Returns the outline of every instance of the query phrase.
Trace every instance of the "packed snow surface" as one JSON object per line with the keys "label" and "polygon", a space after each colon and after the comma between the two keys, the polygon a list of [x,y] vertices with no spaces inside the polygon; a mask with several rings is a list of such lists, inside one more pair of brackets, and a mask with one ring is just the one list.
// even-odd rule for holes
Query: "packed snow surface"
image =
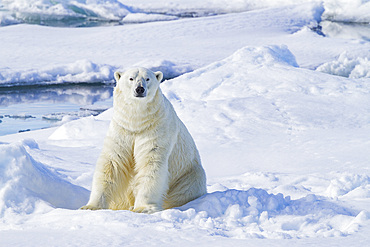
{"label": "packed snow surface", "polygon": [[[95,165],[113,112],[111,108],[96,116],[62,118],[61,126],[0,137],[0,246],[288,246],[366,246],[370,240],[370,202],[369,143],[370,123],[369,42],[363,39],[322,36],[317,28],[322,19],[367,20],[368,1],[353,1],[353,5],[347,6],[345,1],[326,0],[322,1],[227,1],[203,1],[45,1],[4,1],[0,5],[8,10],[1,15],[0,37],[0,60],[0,83],[2,87],[41,86],[47,84],[113,82],[113,72],[133,66],[143,66],[164,72],[167,79],[160,86],[191,133],[198,147],[207,176],[207,194],[181,207],[159,212],[152,215],[110,210],[88,211],[76,210],[87,202]],[[59,28],[24,24],[12,25],[24,21],[19,16],[92,16],[137,24],[88,28]],[[108,98],[111,94],[105,91],[75,92],[69,88],[54,94],[47,93],[37,96],[48,101],[60,97],[79,102],[93,102],[96,97]],[[5,94],[0,100],[2,106],[33,101]],[[33,114],[6,115],[25,119]],[[188,19],[180,19],[187,14],[204,17]],[[5,115],[0,112],[0,129]]]}

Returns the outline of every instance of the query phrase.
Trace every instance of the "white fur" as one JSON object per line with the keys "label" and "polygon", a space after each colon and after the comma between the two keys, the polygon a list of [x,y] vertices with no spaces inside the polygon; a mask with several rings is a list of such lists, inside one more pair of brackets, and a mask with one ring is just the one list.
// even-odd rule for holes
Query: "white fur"
{"label": "white fur", "polygon": [[[117,83],[114,92],[114,113],[104,144],[102,152],[97,162],[93,181],[92,190],[88,204],[80,209],[122,209],[150,213],[169,208],[180,206],[206,193],[206,180],[205,173],[202,167],[198,151],[192,138],[188,131],[176,114],[171,104],[162,93],[159,86],[163,76],[162,72],[153,72],[144,68],[135,68],[122,73],[116,71],[115,76]],[[145,90],[144,94],[138,95],[137,90],[138,86]]]}

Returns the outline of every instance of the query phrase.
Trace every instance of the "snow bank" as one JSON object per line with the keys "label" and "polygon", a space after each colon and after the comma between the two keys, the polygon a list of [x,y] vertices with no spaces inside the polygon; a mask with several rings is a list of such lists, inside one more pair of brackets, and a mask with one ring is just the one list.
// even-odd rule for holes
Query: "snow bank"
{"label": "snow bank", "polygon": [[73,63],[65,65],[58,65],[50,66],[44,69],[36,70],[38,69],[33,69],[26,71],[19,72],[10,70],[6,68],[0,70],[0,85],[3,84],[7,86],[39,84],[50,84],[68,82],[72,83],[89,82],[112,82],[114,72],[116,68],[109,65],[99,65],[87,60],[80,60]]}
{"label": "snow bank", "polygon": [[4,217],[8,220],[13,215],[20,215],[47,212],[56,207],[71,209],[76,209],[83,205],[88,200],[89,192],[83,188],[72,184],[61,178],[61,175],[33,159],[31,155],[28,153],[27,149],[39,149],[38,145],[35,141],[27,139],[21,143],[9,144],[0,144],[0,217]]}
{"label": "snow bank", "polygon": [[333,61],[322,64],[316,69],[319,71],[335,75],[347,77],[352,78],[370,78],[370,52],[366,53],[357,54],[357,53],[350,52],[344,51],[346,52],[341,53],[337,59]]}
{"label": "snow bank", "polygon": [[[348,81],[342,81],[330,76],[324,76],[313,71],[298,68],[293,54],[284,46],[268,46],[264,47],[244,47],[227,58],[163,84],[163,90],[179,110],[185,112],[184,118],[191,117],[185,120],[194,125],[190,128],[197,133],[207,133],[211,136],[220,138],[226,142],[243,141],[243,136],[248,135],[248,129],[253,129],[253,132],[263,134],[265,129],[287,132],[314,128],[343,127],[344,123],[352,126],[366,124],[370,119],[366,116],[370,110],[364,102],[360,103],[359,99],[366,99],[366,94],[361,90],[368,90],[369,85],[362,83],[358,88]],[[359,102],[359,107],[355,112],[347,104],[351,99],[355,102]],[[190,119],[203,119],[204,114],[210,117],[199,126],[199,121],[195,122]],[[219,129],[210,129],[206,127],[212,125],[219,126]],[[308,78],[311,83],[306,83]]]}
{"label": "snow bank", "polygon": [[[83,118],[76,121],[72,121],[64,124],[56,129],[49,137],[49,140],[58,141],[62,141],[66,142],[68,146],[85,146],[92,142],[96,138],[100,139],[104,138],[109,125],[109,121],[102,121],[98,119],[103,116],[110,119],[113,112],[112,108],[102,114],[102,116],[95,117],[92,116]],[[64,142],[59,142],[58,146],[59,145]]]}
{"label": "snow bank", "polygon": [[362,174],[353,174],[345,173],[331,180],[326,192],[327,195],[334,198],[341,197],[345,196],[346,198],[350,196],[356,198],[370,198],[370,177],[366,175]]}
{"label": "snow bank", "polygon": [[0,12],[0,26],[4,26],[18,24],[21,23],[12,16],[8,13],[2,12]]}
{"label": "snow bank", "polygon": [[[313,194],[321,198],[326,198],[326,200],[334,200],[334,202],[339,200],[354,201],[368,200],[370,193],[370,183],[369,176],[365,174],[360,174],[345,172],[333,172],[321,174],[299,175],[296,175],[293,180],[290,175],[278,173],[264,173],[260,172],[258,173],[248,172],[241,175],[227,177],[209,181],[213,185],[208,187],[208,192],[225,191],[229,189],[240,190],[248,190],[255,187],[259,187],[262,183],[264,188],[268,188],[269,193],[282,194],[289,195],[292,200],[299,200],[300,198],[307,197]],[[349,206],[350,202],[345,205]]]}
{"label": "snow bank", "polygon": [[[293,54],[288,49],[286,46],[267,46],[265,47],[245,47],[237,51],[229,57],[221,61],[213,63],[210,65],[187,74],[177,79],[167,83],[163,86],[165,90],[169,88],[168,97],[180,100],[181,98],[199,100],[218,100],[242,97],[248,91],[252,89],[259,90],[257,87],[266,87],[263,85],[250,88],[248,76],[248,70],[269,67],[283,67],[287,66],[298,67],[298,65]],[[186,94],[182,97],[179,95]],[[182,83],[177,81],[182,81]],[[195,88],[198,90],[193,90]]]}
{"label": "snow bank", "polygon": [[[43,69],[35,69],[16,71],[6,68],[0,69],[0,86],[36,85],[68,83],[79,83],[83,82],[94,83],[114,83],[114,72],[118,70],[124,71],[128,68],[117,67],[106,64],[97,64],[85,59],[84,60],[80,60],[70,64],[49,66]],[[164,74],[166,79],[173,78],[193,70],[192,66],[185,64],[175,63],[168,60],[144,60],[132,66],[139,66],[146,67],[154,71],[161,70]]]}
{"label": "snow bank", "polygon": [[[287,169],[299,166],[300,172],[312,172],[313,166],[328,171],[332,169],[347,169],[345,164],[354,160],[367,168],[369,158],[358,159],[358,157],[367,157],[365,146],[345,144],[348,137],[361,143],[365,140],[362,133],[368,131],[370,120],[370,99],[368,95],[370,87],[366,80],[355,80],[331,75],[298,67],[294,56],[286,46],[273,46],[251,47],[247,46],[237,51],[227,58],[163,83],[161,87],[174,106],[179,116],[192,134],[200,150],[207,174],[214,176],[230,175],[246,172],[250,169],[279,172],[281,167]],[[214,169],[215,164],[231,164],[226,171]],[[353,152],[362,154],[350,156]],[[327,147],[336,146],[335,150]]]}
{"label": "snow bank", "polygon": [[291,200],[290,197],[285,197],[281,194],[273,195],[262,189],[252,188],[246,191],[236,190],[229,190],[208,194],[185,205],[178,209],[172,209],[159,213],[162,218],[173,222],[178,225],[192,225],[200,228],[207,229],[208,234],[241,239],[249,238],[290,238],[323,237],[344,236],[357,231],[360,226],[366,222],[368,216],[366,212],[355,213],[350,210],[328,201],[324,198],[320,198],[312,194],[297,200]]}

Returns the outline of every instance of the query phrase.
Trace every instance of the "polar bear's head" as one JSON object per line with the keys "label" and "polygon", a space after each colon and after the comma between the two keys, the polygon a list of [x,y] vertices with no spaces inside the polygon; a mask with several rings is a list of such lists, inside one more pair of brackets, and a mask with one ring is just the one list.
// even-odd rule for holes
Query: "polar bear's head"
{"label": "polar bear's head", "polygon": [[155,94],[159,86],[159,85],[163,78],[163,73],[159,71],[157,72],[152,72],[151,70],[144,68],[141,67],[137,68],[130,69],[125,72],[115,72],[114,76],[117,83],[116,86],[124,95],[130,98],[152,98]]}

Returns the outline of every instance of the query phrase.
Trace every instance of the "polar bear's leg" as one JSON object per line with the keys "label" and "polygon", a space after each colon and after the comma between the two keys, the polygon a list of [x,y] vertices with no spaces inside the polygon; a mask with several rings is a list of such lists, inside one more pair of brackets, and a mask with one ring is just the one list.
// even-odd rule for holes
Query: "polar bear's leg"
{"label": "polar bear's leg", "polygon": [[152,213],[163,209],[163,200],[168,189],[168,156],[165,152],[165,150],[161,150],[157,147],[149,148],[148,146],[147,152],[144,152],[142,148],[135,161],[136,161],[135,167],[136,173],[134,187],[135,202],[133,211],[138,212]]}
{"label": "polar bear's leg", "polygon": [[169,190],[163,206],[165,209],[182,206],[183,205],[207,193],[206,184],[206,178],[205,173],[203,169],[200,165],[196,165],[186,172],[180,177],[172,182],[169,186]]}
{"label": "polar bear's leg", "polygon": [[127,195],[122,192],[128,191],[127,190],[129,180],[128,175],[127,167],[122,165],[120,161],[114,159],[114,155],[106,155],[102,154],[98,159],[95,171],[93,180],[92,189],[89,201],[86,206],[85,206],[80,209],[88,209],[92,210],[103,209],[129,209],[130,203]]}
{"label": "polar bear's leg", "polygon": [[[150,167],[144,171],[140,170],[135,179],[136,181],[136,185],[134,190],[135,202],[133,211],[137,212],[152,213],[163,210],[163,200],[165,196],[166,191],[168,187],[168,176],[166,166],[166,164],[156,164],[150,163],[154,165]],[[154,166],[158,166],[155,169]]]}

